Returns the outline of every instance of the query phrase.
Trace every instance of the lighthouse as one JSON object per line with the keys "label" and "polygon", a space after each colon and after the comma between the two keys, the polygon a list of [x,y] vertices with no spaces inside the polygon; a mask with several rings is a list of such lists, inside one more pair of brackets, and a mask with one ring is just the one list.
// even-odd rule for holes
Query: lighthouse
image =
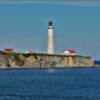
{"label": "lighthouse", "polygon": [[54,29],[52,21],[49,21],[48,26],[48,43],[47,47],[48,45],[47,53],[50,54],[54,54],[54,46],[53,33]]}

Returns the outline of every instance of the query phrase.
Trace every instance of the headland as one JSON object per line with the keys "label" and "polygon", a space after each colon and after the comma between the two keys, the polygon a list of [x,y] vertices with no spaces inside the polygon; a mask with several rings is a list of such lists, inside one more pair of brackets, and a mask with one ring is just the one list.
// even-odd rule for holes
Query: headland
{"label": "headland", "polygon": [[89,67],[93,66],[93,61],[92,57],[88,56],[72,55],[54,55],[50,54],[36,53],[9,53],[1,52],[0,55],[0,68],[63,68],[67,67],[65,68],[69,67],[67,68],[72,67]]}
{"label": "headland", "polygon": [[65,50],[60,54],[56,54],[54,51],[54,29],[53,22],[51,21],[49,21],[48,26],[48,34],[47,49],[47,53],[35,53],[30,50],[27,52],[23,53],[19,53],[13,52],[13,48],[4,48],[3,52],[1,49],[0,56],[0,68],[55,68],[53,67],[57,68],[72,67],[89,67],[93,66],[93,61],[92,57],[88,56],[77,55],[76,50],[70,48]]}

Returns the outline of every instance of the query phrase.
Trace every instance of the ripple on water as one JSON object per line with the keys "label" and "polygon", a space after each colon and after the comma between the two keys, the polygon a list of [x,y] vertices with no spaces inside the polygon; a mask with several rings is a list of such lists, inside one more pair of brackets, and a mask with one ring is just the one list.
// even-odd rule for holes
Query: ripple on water
{"label": "ripple on water", "polygon": [[78,69],[62,69],[58,70],[54,69],[49,71],[48,69],[42,70],[32,70],[34,69],[28,70],[30,69],[24,70],[1,70],[0,73],[0,100],[100,100],[100,69],[98,68],[90,68],[82,69],[76,68]]}

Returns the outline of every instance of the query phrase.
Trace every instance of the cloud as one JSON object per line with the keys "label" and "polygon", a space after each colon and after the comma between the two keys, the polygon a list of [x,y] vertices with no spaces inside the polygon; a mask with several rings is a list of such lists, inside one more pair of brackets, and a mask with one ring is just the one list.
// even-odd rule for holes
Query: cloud
{"label": "cloud", "polygon": [[74,5],[79,6],[91,6],[89,7],[93,6],[95,7],[96,6],[100,6],[100,1],[88,0],[82,1],[84,0],[81,0],[79,1],[67,2],[68,5],[72,5],[76,6]]}
{"label": "cloud", "polygon": [[79,6],[100,6],[100,0],[0,0],[0,4],[23,4],[27,3],[32,4],[32,3],[39,4],[51,4],[64,5],[72,5],[76,6],[74,5]]}

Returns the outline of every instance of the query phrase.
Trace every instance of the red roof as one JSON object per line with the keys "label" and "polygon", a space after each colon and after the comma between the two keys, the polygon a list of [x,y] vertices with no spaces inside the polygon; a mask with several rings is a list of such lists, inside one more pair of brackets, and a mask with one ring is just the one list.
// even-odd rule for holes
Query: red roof
{"label": "red roof", "polygon": [[9,52],[13,51],[13,48],[4,48],[4,51],[9,51]]}
{"label": "red roof", "polygon": [[69,51],[71,53],[75,53],[77,52],[73,49],[67,49],[65,50],[64,49],[64,53],[66,51]]}

